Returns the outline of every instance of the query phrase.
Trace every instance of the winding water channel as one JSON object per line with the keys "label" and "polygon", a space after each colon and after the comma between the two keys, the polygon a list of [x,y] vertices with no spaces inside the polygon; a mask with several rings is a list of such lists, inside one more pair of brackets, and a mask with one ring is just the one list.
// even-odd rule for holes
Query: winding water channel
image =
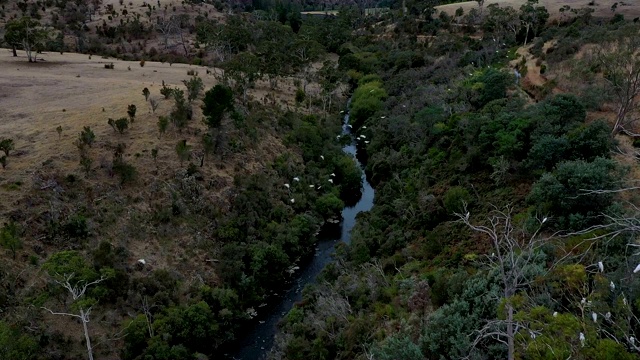
{"label": "winding water channel", "polygon": [[[258,360],[265,359],[273,344],[278,322],[292,308],[294,303],[302,300],[302,290],[306,284],[313,282],[324,267],[333,260],[332,254],[334,253],[336,245],[341,242],[350,243],[350,233],[355,223],[356,215],[360,212],[369,210],[373,207],[374,190],[368,182],[363,170],[362,180],[363,184],[362,195],[359,201],[353,206],[345,207],[342,212],[342,219],[340,233],[328,231],[324,231],[320,233],[314,256],[308,263],[302,265],[297,278],[281,299],[279,304],[259,315],[257,324],[241,343],[241,349],[233,358],[239,360]],[[343,148],[344,152],[353,156],[359,167],[364,170],[362,164],[356,158],[357,149],[352,136],[352,142]],[[348,113],[345,113],[342,134],[351,136]]]}

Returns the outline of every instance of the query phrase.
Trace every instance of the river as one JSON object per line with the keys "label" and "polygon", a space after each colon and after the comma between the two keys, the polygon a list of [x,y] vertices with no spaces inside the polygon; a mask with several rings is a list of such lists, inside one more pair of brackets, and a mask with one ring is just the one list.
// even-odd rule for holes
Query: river
{"label": "river", "polygon": [[273,344],[275,335],[277,331],[277,325],[281,318],[288,313],[295,302],[302,300],[302,290],[306,284],[313,282],[324,267],[334,260],[332,256],[338,243],[343,242],[348,244],[350,240],[350,233],[355,224],[356,215],[360,212],[369,210],[373,207],[374,190],[366,179],[363,166],[356,157],[357,148],[349,127],[349,114],[345,113],[343,124],[342,134],[351,136],[352,140],[350,144],[342,148],[344,152],[351,155],[363,171],[362,180],[363,185],[361,199],[353,206],[345,207],[342,211],[342,220],[340,224],[340,233],[328,231],[324,231],[320,233],[314,256],[307,264],[300,264],[302,268],[297,278],[281,299],[279,304],[257,317],[258,323],[244,339],[241,343],[241,349],[233,358],[239,360],[258,360],[265,359]]}

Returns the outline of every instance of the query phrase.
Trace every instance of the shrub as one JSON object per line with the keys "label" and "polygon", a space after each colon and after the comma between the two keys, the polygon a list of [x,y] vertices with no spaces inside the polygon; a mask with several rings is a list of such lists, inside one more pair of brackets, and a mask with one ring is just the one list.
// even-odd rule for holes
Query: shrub
{"label": "shrub", "polygon": [[463,213],[465,204],[469,204],[471,202],[472,198],[468,191],[464,187],[456,186],[449,189],[445,194],[443,198],[443,202],[445,208],[449,214],[458,213]]}
{"label": "shrub", "polygon": [[127,108],[127,113],[130,119],[131,123],[133,123],[135,119],[136,112],[137,110],[136,105],[132,104],[129,104]]}
{"label": "shrub", "polygon": [[203,90],[204,86],[202,79],[194,75],[190,80],[182,80],[187,89],[187,98],[190,103],[197,98],[202,90]]}
{"label": "shrub", "polygon": [[144,97],[145,97],[145,101],[148,101],[149,99],[150,92],[148,88],[146,87],[145,87],[142,92]]}
{"label": "shrub", "polygon": [[3,138],[5,139],[0,140],[0,150],[1,150],[6,154],[4,155],[8,157],[10,153],[10,151],[14,149],[14,142],[13,140],[8,138]]}
{"label": "shrub", "polygon": [[137,171],[134,166],[125,162],[121,157],[117,157],[113,163],[113,172],[120,177],[120,184],[124,185],[128,183],[133,183],[136,179],[137,175]]}
{"label": "shrub", "polygon": [[104,68],[107,69],[113,69],[115,68],[114,63],[110,63],[108,64],[104,64]]}
{"label": "shrub", "polygon": [[180,161],[181,165],[184,161],[189,159],[190,155],[191,146],[187,145],[187,144],[186,140],[180,140],[176,145],[175,149]]}
{"label": "shrub", "polygon": [[161,95],[163,95],[165,99],[169,99],[173,94],[174,89],[172,88],[167,87],[163,80],[162,84],[162,88],[160,90]]}
{"label": "shrub", "polygon": [[90,147],[91,147],[94,142],[96,137],[94,133],[89,126],[85,126],[81,132],[80,131],[78,141],[82,144],[84,144]]}
{"label": "shrub", "polygon": [[116,128],[120,134],[123,134],[126,129],[128,129],[129,125],[129,120],[125,117],[123,117],[116,120],[115,119],[115,124],[114,122]]}
{"label": "shrub", "polygon": [[158,124],[159,136],[160,138],[166,131],[168,127],[169,122],[169,118],[165,116],[159,116],[157,126]]}
{"label": "shrub", "polygon": [[212,128],[216,128],[220,126],[223,117],[226,112],[233,109],[233,93],[230,87],[220,85],[216,85],[206,92],[203,100],[202,111],[205,117],[204,120],[208,127]]}
{"label": "shrub", "polygon": [[295,102],[298,104],[300,104],[305,101],[306,95],[303,89],[299,88],[296,90],[295,97]]}
{"label": "shrub", "polygon": [[146,62],[144,59],[141,59],[139,63],[141,67],[145,67],[144,66]]}
{"label": "shrub", "polygon": [[616,180],[621,175],[615,174],[616,166],[613,161],[603,158],[596,158],[593,162],[588,162],[583,160],[569,161],[559,164],[553,173],[546,173],[534,185],[528,197],[528,201],[533,204],[539,214],[552,215],[556,217],[555,222],[558,226],[563,228],[580,229],[599,222],[598,218],[612,203],[613,197],[611,193],[593,194],[584,193],[590,190],[616,190]]}

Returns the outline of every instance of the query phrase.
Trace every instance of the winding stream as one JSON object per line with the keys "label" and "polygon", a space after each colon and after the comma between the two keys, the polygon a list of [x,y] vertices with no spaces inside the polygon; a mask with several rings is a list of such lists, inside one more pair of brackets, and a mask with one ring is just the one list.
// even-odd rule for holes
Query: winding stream
{"label": "winding stream", "polygon": [[[306,284],[313,282],[324,267],[333,260],[332,255],[335,250],[335,246],[340,242],[349,243],[351,230],[355,224],[356,215],[362,211],[368,211],[373,207],[374,191],[368,182],[363,170],[362,180],[363,186],[361,199],[353,206],[345,207],[342,212],[342,221],[340,225],[340,233],[325,234],[329,231],[321,231],[314,256],[307,264],[301,264],[302,271],[298,273],[298,277],[276,306],[258,317],[258,323],[241,343],[241,349],[233,358],[239,360],[258,360],[265,359],[273,344],[278,322],[292,308],[294,303],[302,300],[302,290]],[[352,136],[352,143],[342,148],[344,152],[353,156],[359,167],[364,170],[362,164],[356,158],[357,149]],[[349,124],[349,114],[345,113],[342,135],[351,135]]]}

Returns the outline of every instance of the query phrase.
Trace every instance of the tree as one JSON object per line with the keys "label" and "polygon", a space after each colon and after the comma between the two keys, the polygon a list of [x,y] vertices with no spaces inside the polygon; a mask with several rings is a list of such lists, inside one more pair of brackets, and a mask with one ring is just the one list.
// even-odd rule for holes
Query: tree
{"label": "tree", "polygon": [[[149,99],[150,92],[148,88],[146,87],[145,87],[142,92],[145,98],[145,101],[148,101]],[[155,112],[155,109],[154,110]]]}
{"label": "tree", "polygon": [[197,98],[202,90],[203,90],[204,86],[202,79],[197,76],[193,76],[190,80],[183,80],[184,85],[186,86],[187,92],[187,97],[189,102],[191,102]]}
{"label": "tree", "polygon": [[481,233],[488,237],[491,243],[493,253],[486,257],[488,267],[497,273],[502,295],[498,319],[489,321],[479,331],[471,346],[474,347],[486,338],[493,338],[507,347],[508,359],[512,360],[516,359],[515,344],[518,331],[528,331],[535,334],[535,330],[529,328],[527,323],[516,316],[516,304],[521,301],[518,297],[533,283],[542,270],[541,265],[544,261],[541,255],[541,248],[547,244],[547,240],[539,235],[542,225],[546,222],[546,218],[541,219],[532,234],[516,227],[512,220],[512,210],[509,206],[504,210],[495,210],[493,215],[489,219],[489,225],[473,225],[470,220],[470,214],[466,209],[465,204],[463,212],[455,214],[459,220],[475,232]]}
{"label": "tree", "polygon": [[521,21],[525,24],[526,28],[524,45],[526,46],[530,31],[533,31],[533,35],[537,36],[544,26],[549,18],[549,14],[547,10],[544,6],[533,6],[538,4],[538,0],[527,0],[527,3],[523,4],[520,9],[520,15]]}
{"label": "tree", "polygon": [[169,122],[169,118],[165,116],[159,116],[157,124],[158,126],[159,133],[159,137],[161,137],[166,131],[168,127]]}
{"label": "tree", "polygon": [[94,142],[96,137],[94,133],[89,126],[85,126],[81,132],[79,133],[78,138],[79,143],[84,144],[90,147],[91,147]]}
{"label": "tree", "polygon": [[137,109],[136,106],[137,105],[131,104],[127,106],[127,113],[130,119],[130,122],[133,123],[135,119]]}
{"label": "tree", "polygon": [[235,56],[224,65],[229,75],[234,81],[237,87],[240,88],[243,95],[243,103],[246,103],[246,97],[248,88],[254,85],[255,81],[261,79],[260,68],[260,60],[253,54],[246,51]]}
{"label": "tree", "polygon": [[17,55],[15,51],[17,46],[21,46],[23,50],[25,50],[29,62],[35,62],[36,58],[34,52],[43,47],[50,35],[49,31],[41,25],[38,21],[28,17],[23,17],[19,19],[9,21],[5,27],[5,41],[11,45],[15,56]]}
{"label": "tree", "polygon": [[14,261],[16,257],[16,251],[23,245],[20,239],[18,226],[14,222],[10,222],[4,224],[0,231],[0,245],[7,249],[11,251]]}
{"label": "tree", "polygon": [[80,254],[74,251],[62,251],[52,255],[50,259],[44,264],[43,268],[49,275],[55,284],[60,286],[67,291],[71,297],[71,306],[79,313],[61,312],[56,312],[44,306],[42,308],[52,314],[57,315],[70,316],[78,319],[82,322],[89,360],[93,360],[93,352],[88,327],[89,319],[91,311],[96,302],[87,292],[89,288],[104,281],[113,274],[106,272],[101,275],[96,273],[85,261]]}
{"label": "tree", "polygon": [[180,140],[176,145],[175,149],[180,161],[181,166],[182,165],[184,161],[189,159],[190,155],[191,146],[187,144],[186,140]]}
{"label": "tree", "polygon": [[495,37],[495,41],[498,45],[502,44],[503,40],[507,33],[511,33],[514,37],[510,40],[514,42],[521,27],[521,21],[518,12],[513,8],[509,6],[502,7],[495,3],[486,6],[489,12],[485,18],[483,25],[483,30],[490,33]]}
{"label": "tree", "polygon": [[184,91],[176,88],[172,92],[175,103],[172,111],[170,115],[172,122],[179,132],[186,126],[191,115],[191,109],[184,96]]}
{"label": "tree", "polygon": [[634,34],[630,34],[611,42],[607,42],[599,47],[596,53],[596,61],[603,71],[603,77],[607,83],[610,90],[615,96],[618,109],[616,113],[616,119],[612,133],[624,132],[633,135],[632,129],[627,128],[637,119],[629,118],[628,115],[637,108],[636,98],[640,95],[640,38]]}
{"label": "tree", "polygon": [[5,359],[28,360],[34,360],[38,358],[38,354],[40,353],[37,341],[32,337],[19,331],[16,326],[12,326],[4,321],[0,321],[0,358]]}
{"label": "tree", "polygon": [[220,84],[216,85],[206,92],[203,101],[202,109],[205,124],[210,128],[216,128],[220,127],[224,114],[233,109],[233,92],[229,87]]}
{"label": "tree", "polygon": [[121,135],[122,134],[123,134],[126,129],[128,129],[129,125],[129,120],[125,117],[124,117],[117,119],[114,123],[115,127]]}
{"label": "tree", "polygon": [[3,138],[5,139],[0,140],[0,150],[2,150],[5,154],[5,156],[9,156],[10,151],[14,149],[14,144],[13,140],[8,138]]}

